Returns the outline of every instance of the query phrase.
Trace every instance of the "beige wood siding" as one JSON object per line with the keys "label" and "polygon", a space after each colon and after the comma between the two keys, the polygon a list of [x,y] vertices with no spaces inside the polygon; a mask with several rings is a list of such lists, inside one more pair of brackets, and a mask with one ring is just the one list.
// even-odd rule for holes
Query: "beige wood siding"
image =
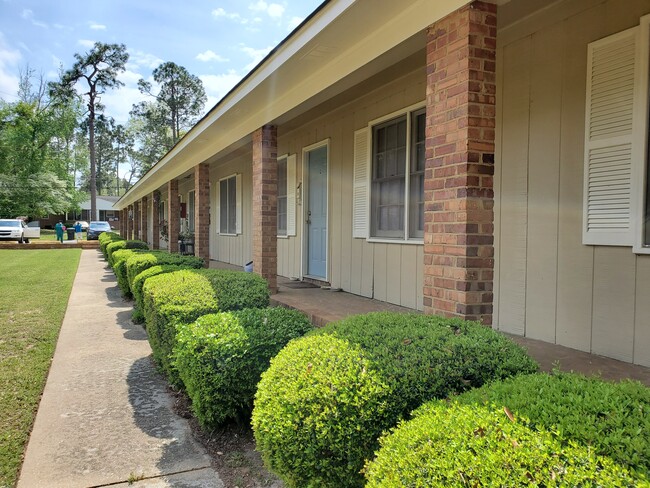
{"label": "beige wood siding", "polygon": [[[211,166],[210,171],[210,258],[219,261],[239,266],[243,266],[252,259],[252,234],[251,230],[252,212],[252,151]],[[241,199],[242,211],[241,234],[235,235],[222,235],[218,233],[218,227],[219,205],[218,196],[219,180],[236,174],[242,174],[242,192]]]}
{"label": "beige wood siding", "polygon": [[536,3],[523,0],[514,0],[500,8],[498,42],[498,98],[495,236],[497,263],[495,282],[495,327],[574,348],[650,366],[650,256],[635,255],[630,247],[582,246],[583,159],[584,150],[587,44],[593,41],[637,25],[641,16],[650,12],[648,0],[609,0],[605,1],[569,0],[554,3],[537,12],[530,11]]}
{"label": "beige wood siding", "polygon": [[[423,68],[403,75],[398,79],[387,78],[383,86],[342,105],[332,104],[335,108],[330,111],[316,109],[285,127],[280,125],[278,129],[278,154],[297,154],[297,182],[304,185],[303,174],[302,148],[329,139],[329,252],[328,273],[332,287],[360,295],[415,309],[422,309],[423,267],[423,248],[422,244],[376,243],[352,237],[354,131],[367,126],[370,121],[423,101],[425,97],[425,73]],[[296,237],[278,238],[278,274],[287,277],[301,277],[303,253],[302,236],[304,222],[304,204],[299,198],[296,203]]]}

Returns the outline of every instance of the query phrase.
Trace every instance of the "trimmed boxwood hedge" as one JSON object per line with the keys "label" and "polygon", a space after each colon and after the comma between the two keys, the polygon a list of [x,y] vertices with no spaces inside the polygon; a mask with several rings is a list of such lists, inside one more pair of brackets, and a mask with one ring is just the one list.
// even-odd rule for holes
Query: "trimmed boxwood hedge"
{"label": "trimmed boxwood hedge", "polygon": [[107,244],[106,248],[107,260],[110,266],[113,267],[114,263],[112,255],[115,251],[122,249],[143,249],[148,250],[148,245],[144,241],[136,240],[119,240]]}
{"label": "trimmed boxwood hedge", "polygon": [[249,273],[221,270],[192,269],[175,271],[151,277],[146,280],[143,287],[143,310],[145,323],[155,360],[173,384],[180,385],[180,380],[172,361],[176,337],[176,330],[179,324],[193,322],[200,316],[212,313],[250,308],[259,308],[269,306],[269,291],[266,282],[260,276]]}
{"label": "trimmed boxwood hedge", "polygon": [[127,260],[138,254],[147,251],[144,249],[128,249],[118,249],[113,251],[111,255],[112,263],[113,261],[112,267],[117,279],[118,286],[124,297],[129,298],[131,297],[131,291],[127,276]]}
{"label": "trimmed boxwood hedge", "polygon": [[517,487],[540,486],[550,487],[569,486],[588,486],[627,487],[648,486],[644,480],[638,479],[624,468],[615,464],[611,459],[597,456],[591,449],[578,445],[563,446],[549,431],[528,428],[525,419],[518,419],[510,412],[502,409],[471,405],[448,404],[436,400],[416,411],[414,419],[404,422],[390,434],[382,438],[376,459],[366,465],[367,488],[387,488],[443,486],[448,487],[489,487],[500,486]]}
{"label": "trimmed boxwood hedge", "polygon": [[252,273],[246,273],[239,271],[215,269],[202,269],[197,271],[199,273],[210,281],[213,287],[220,311],[228,311],[239,310],[247,308],[264,308],[270,305],[270,296],[267,282],[259,275]]}
{"label": "trimmed boxwood hedge", "polygon": [[117,233],[113,232],[103,232],[98,236],[98,240],[102,254],[103,254],[105,259],[107,259],[107,252],[106,247],[109,243],[119,241],[125,239]]}
{"label": "trimmed boxwood hedge", "polygon": [[179,270],[169,273],[161,274],[148,278],[145,282],[143,287],[145,324],[154,359],[162,372],[166,374],[172,384],[179,385],[180,381],[176,371],[172,364],[172,354],[176,339],[176,329],[179,324],[193,322],[200,316],[219,311],[212,286],[206,277],[199,274],[194,270]]}
{"label": "trimmed boxwood hedge", "polygon": [[126,269],[129,286],[132,288],[136,276],[148,268],[158,265],[172,264],[189,268],[200,269],[204,267],[204,260],[198,257],[167,252],[158,250],[139,254],[128,259],[126,265]]}
{"label": "trimmed boxwood hedge", "polygon": [[165,264],[161,265],[157,265],[146,269],[136,276],[131,285],[131,291],[135,301],[134,308],[132,315],[132,320],[137,323],[141,323],[144,322],[144,310],[143,287],[146,280],[150,277],[165,273],[171,272],[186,268],[182,266],[170,264]]}
{"label": "trimmed boxwood hedge", "polygon": [[[522,349],[504,336],[478,323],[418,314],[382,313],[354,316],[312,332],[315,342],[305,342],[303,356],[327,356],[328,352],[318,342],[326,337],[336,337],[350,347],[359,347],[377,374],[380,382],[387,386],[387,392],[376,390],[385,404],[385,414],[369,425],[356,421],[366,414],[353,409],[341,411],[330,407],[330,403],[345,402],[351,388],[340,385],[332,389],[329,377],[338,376],[333,351],[329,374],[307,374],[305,365],[297,362],[294,367],[286,349],[280,352],[277,360],[262,377],[256,398],[253,421],[258,447],[271,469],[287,480],[301,480],[295,486],[363,486],[360,472],[365,460],[373,456],[379,435],[426,401],[469,389],[493,380],[536,371],[538,366]],[[304,395],[322,390],[333,399],[321,408],[311,406],[323,396],[317,393],[313,401]],[[340,373],[353,386],[360,379],[347,372]],[[300,339],[291,350],[294,355],[304,339]],[[304,392],[299,395],[290,392],[304,388]],[[277,386],[281,380],[289,386]],[[305,388],[304,381],[314,384]],[[263,426],[274,426],[271,432]],[[285,370],[277,371],[280,363]],[[373,405],[379,398],[369,400]],[[341,458],[332,453],[343,453]]]}
{"label": "trimmed boxwood hedge", "polygon": [[595,377],[588,378],[578,374],[555,371],[551,374],[539,374],[522,376],[494,383],[458,396],[453,400],[463,404],[494,404],[507,407],[511,411],[528,418],[532,425],[543,427],[557,433],[558,437],[566,444],[573,440],[590,447],[598,454],[608,456],[618,463],[650,478],[650,388],[634,381],[625,381],[618,383],[607,382]]}
{"label": "trimmed boxwood hedge", "polygon": [[228,420],[248,418],[252,409],[253,397],[262,372],[267,369],[270,361],[290,340],[303,335],[313,327],[305,315],[297,311],[280,308],[248,309],[203,316],[193,323],[179,325],[174,354],[176,367],[192,403],[192,410],[203,427],[214,428]]}
{"label": "trimmed boxwood hedge", "polygon": [[257,448],[261,453],[267,466],[284,480],[288,487],[328,487],[363,486],[357,472],[364,466],[358,462],[376,449],[375,433],[378,426],[389,426],[394,415],[389,410],[391,393],[390,388],[365,352],[358,346],[329,335],[309,336],[292,341],[272,360],[269,369],[263,373],[256,393],[252,421]]}

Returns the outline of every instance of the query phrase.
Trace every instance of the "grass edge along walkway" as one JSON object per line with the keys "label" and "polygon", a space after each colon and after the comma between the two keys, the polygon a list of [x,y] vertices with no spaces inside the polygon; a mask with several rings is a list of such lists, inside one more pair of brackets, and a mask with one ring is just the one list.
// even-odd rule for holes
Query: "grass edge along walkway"
{"label": "grass edge along walkway", "polygon": [[12,487],[16,482],[23,456],[45,384],[81,255],[81,249],[35,250],[28,252],[7,249],[0,251],[1,264],[0,269],[0,487]]}

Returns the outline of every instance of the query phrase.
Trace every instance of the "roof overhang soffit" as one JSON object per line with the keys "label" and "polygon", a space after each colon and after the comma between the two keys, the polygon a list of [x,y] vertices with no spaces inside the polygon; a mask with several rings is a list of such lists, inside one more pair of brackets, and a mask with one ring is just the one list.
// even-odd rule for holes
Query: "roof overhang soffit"
{"label": "roof overhang soffit", "polygon": [[[399,56],[407,56],[424,46],[407,42],[433,23],[466,4],[468,0],[415,0],[396,2],[392,0],[332,0],[260,64],[253,72],[222,100],[116,204],[116,208],[124,208],[200,163],[227,154],[233,145],[238,146],[256,129],[279,119],[285,114],[302,106],[306,110],[334,95],[331,88],[336,85],[341,90],[346,89],[345,79],[360,81],[356,75],[370,76],[385,68]],[[383,57],[387,61],[385,66],[373,62]],[[393,50],[396,56],[385,56]]]}

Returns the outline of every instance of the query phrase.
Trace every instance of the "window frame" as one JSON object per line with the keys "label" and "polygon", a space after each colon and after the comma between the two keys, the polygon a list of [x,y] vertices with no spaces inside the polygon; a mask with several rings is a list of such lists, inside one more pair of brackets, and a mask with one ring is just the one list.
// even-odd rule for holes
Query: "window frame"
{"label": "window frame", "polygon": [[195,231],[195,194],[196,196],[195,190],[189,190],[187,196],[187,215],[188,231],[192,233],[196,232]]}
{"label": "window frame", "polygon": [[[411,201],[410,197],[414,140],[413,122],[419,113],[426,113],[426,103],[423,101],[370,121],[367,126],[368,134],[368,169],[367,182],[368,188],[367,241],[377,243],[393,243],[422,245],[424,240],[424,229],[421,236],[414,235],[411,231]],[[406,145],[404,181],[404,207],[403,211],[404,227],[396,237],[374,235],[375,201],[376,201],[374,172],[375,164],[374,150],[375,138],[375,127],[406,117]],[[425,116],[425,134],[426,132],[426,114]]]}
{"label": "window frame", "polygon": [[[242,231],[241,198],[241,174],[237,173],[218,179],[219,184],[217,188],[217,202],[218,214],[217,234],[223,236],[236,236],[241,235]],[[222,183],[227,181],[227,191],[230,191],[231,179],[234,183],[234,207],[233,211],[235,212],[234,219],[234,229],[230,228],[229,223],[231,219],[230,210],[231,210],[230,206],[231,202],[228,201],[228,205],[226,217],[227,227],[226,232],[222,232],[222,226],[224,219],[222,219]]]}
{"label": "window frame", "polygon": [[[277,228],[276,233],[278,238],[286,238],[289,236],[288,229],[288,215],[289,211],[288,206],[288,187],[289,183],[288,178],[288,153],[277,158],[278,169],[277,204]],[[285,226],[282,230],[280,226],[280,200],[284,198],[285,204]],[[281,195],[280,165],[284,163],[284,194]]]}

